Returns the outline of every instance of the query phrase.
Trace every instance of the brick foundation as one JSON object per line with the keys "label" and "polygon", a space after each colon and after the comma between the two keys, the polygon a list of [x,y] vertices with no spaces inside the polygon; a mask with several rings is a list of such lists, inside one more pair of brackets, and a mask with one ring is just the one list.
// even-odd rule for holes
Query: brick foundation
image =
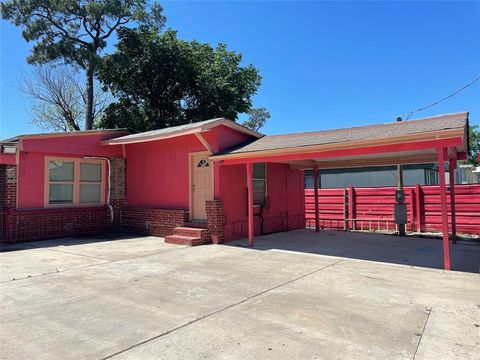
{"label": "brick foundation", "polygon": [[92,235],[107,232],[110,228],[109,207],[103,206],[101,207],[67,208],[57,209],[19,210],[11,209],[7,219],[7,230],[10,234],[8,241],[25,241],[81,235]]}
{"label": "brick foundation", "polygon": [[213,243],[221,243],[225,241],[224,233],[224,229],[223,204],[223,200],[211,200],[206,202],[206,208],[208,229]]}
{"label": "brick foundation", "polygon": [[0,241],[12,242],[19,241],[25,241],[82,235],[90,235],[113,231],[129,231],[137,233],[164,237],[173,234],[173,228],[184,225],[189,219],[189,210],[178,210],[151,208],[139,208],[127,206],[126,201],[125,178],[125,159],[120,157],[110,159],[111,168],[110,181],[110,202],[113,212],[113,224],[111,220],[111,214],[108,206],[76,208],[32,209],[16,209],[16,165],[0,165]]}
{"label": "brick foundation", "polygon": [[173,228],[184,225],[183,224],[189,220],[189,212],[186,210],[175,210],[151,208],[140,208],[130,207],[126,206],[123,211],[122,220],[123,230],[137,232],[142,234],[158,236],[162,237],[173,234]]}

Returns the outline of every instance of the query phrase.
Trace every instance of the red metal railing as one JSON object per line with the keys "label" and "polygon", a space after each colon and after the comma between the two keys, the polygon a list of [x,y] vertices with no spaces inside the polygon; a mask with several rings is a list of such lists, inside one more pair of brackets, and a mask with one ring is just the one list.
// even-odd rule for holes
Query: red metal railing
{"label": "red metal railing", "polygon": [[[393,220],[393,209],[395,201],[395,187],[369,188],[355,188],[351,187],[346,189],[319,189],[319,198],[318,203],[319,209],[320,227],[329,229],[382,230],[395,231],[395,226]],[[442,222],[441,217],[440,190],[438,186],[417,186],[405,187],[408,223],[407,230],[414,232],[436,232],[441,231]],[[480,235],[480,184],[455,185],[455,205],[457,232]],[[315,210],[314,189],[305,189],[305,195],[306,227],[314,226]],[[448,196],[449,225],[451,229],[450,204],[450,197]]]}

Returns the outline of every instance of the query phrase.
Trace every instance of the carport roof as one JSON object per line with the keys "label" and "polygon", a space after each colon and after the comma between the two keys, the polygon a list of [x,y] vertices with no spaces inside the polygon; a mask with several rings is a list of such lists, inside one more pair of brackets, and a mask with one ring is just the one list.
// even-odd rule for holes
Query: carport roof
{"label": "carport roof", "polygon": [[435,138],[435,133],[440,132],[446,132],[449,130],[458,130],[465,131],[468,121],[468,112],[455,113],[409,121],[394,122],[390,123],[320,131],[267,136],[235,148],[230,149],[223,153],[225,155],[293,148],[359,141],[375,141],[383,139],[404,138],[413,137],[420,134],[433,134],[429,137]]}

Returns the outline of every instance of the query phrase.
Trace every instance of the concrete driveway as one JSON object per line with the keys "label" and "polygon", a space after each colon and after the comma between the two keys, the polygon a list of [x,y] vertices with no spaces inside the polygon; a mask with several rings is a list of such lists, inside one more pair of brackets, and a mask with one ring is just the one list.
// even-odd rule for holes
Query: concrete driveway
{"label": "concrete driveway", "polygon": [[[187,248],[163,243],[162,239],[150,237],[110,239],[66,239],[15,245],[16,250],[1,252],[0,333],[0,359],[335,359],[477,359],[480,352],[480,275],[473,273],[455,272],[329,255],[286,248],[285,242],[305,238],[306,231],[301,231],[258,237],[256,250],[235,246],[215,245]],[[327,241],[328,232],[324,232],[317,241]]]}

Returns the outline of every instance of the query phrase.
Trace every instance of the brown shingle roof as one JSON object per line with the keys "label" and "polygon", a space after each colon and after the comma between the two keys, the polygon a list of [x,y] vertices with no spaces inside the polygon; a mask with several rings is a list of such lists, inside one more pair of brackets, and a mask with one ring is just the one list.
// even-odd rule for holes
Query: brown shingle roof
{"label": "brown shingle roof", "polygon": [[443,130],[465,128],[468,120],[468,112],[461,112],[414,120],[365,126],[320,131],[267,136],[235,149],[225,152],[225,154],[232,154],[289,148],[298,147],[319,145],[355,141],[364,141],[380,139],[387,139],[393,137]]}

